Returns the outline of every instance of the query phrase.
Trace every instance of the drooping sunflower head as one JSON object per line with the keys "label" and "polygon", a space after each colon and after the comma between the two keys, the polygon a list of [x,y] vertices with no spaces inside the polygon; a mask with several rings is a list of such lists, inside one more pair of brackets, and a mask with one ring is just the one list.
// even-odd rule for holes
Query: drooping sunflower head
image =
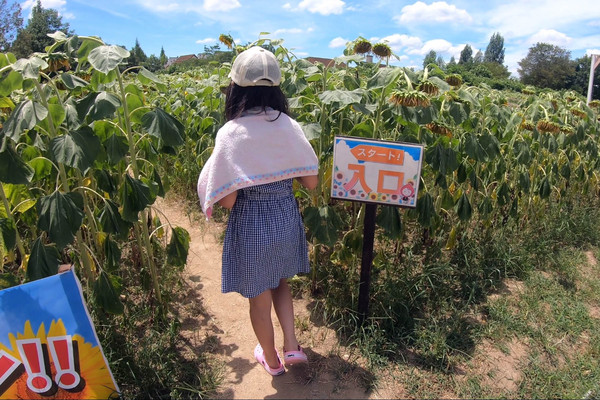
{"label": "drooping sunflower head", "polygon": [[523,120],[520,125],[521,128],[525,130],[533,131],[535,127],[535,126],[532,121],[527,120]]}
{"label": "drooping sunflower head", "polygon": [[219,41],[225,45],[228,49],[232,49],[233,43],[233,38],[231,35],[221,34],[219,37]]}
{"label": "drooping sunflower head", "polygon": [[355,42],[353,49],[354,53],[357,54],[365,54],[370,53],[372,49],[372,45],[371,44],[368,40],[364,39],[359,39],[359,40]]}
{"label": "drooping sunflower head", "polygon": [[458,74],[450,74],[445,77],[445,80],[449,85],[457,87],[458,86],[462,85],[463,81],[461,76]]}
{"label": "drooping sunflower head", "polygon": [[392,51],[390,47],[385,43],[376,43],[373,47],[372,49],[373,53],[379,57],[380,58],[385,59],[389,58],[392,54]]}
{"label": "drooping sunflower head", "polygon": [[600,100],[592,100],[591,102],[590,100],[589,106],[597,109],[600,109]]}
{"label": "drooping sunflower head", "polygon": [[577,97],[576,97],[573,95],[568,95],[566,96],[566,100],[569,104],[570,103],[577,101]]}
{"label": "drooping sunflower head", "polygon": [[430,131],[439,135],[443,135],[448,137],[452,137],[452,132],[449,126],[444,123],[440,122],[432,122],[425,125]]}
{"label": "drooping sunflower head", "polygon": [[571,135],[575,133],[575,129],[571,126],[569,125],[565,125],[561,127],[560,126],[560,131],[566,134],[567,135]]}
{"label": "drooping sunflower head", "polygon": [[457,102],[461,103],[463,101],[458,95],[455,91],[448,91],[444,93],[444,98],[445,96],[446,101],[451,102]]}
{"label": "drooping sunflower head", "polygon": [[418,85],[417,89],[420,91],[433,96],[437,95],[439,93],[439,89],[434,83],[429,80],[424,80]]}
{"label": "drooping sunflower head", "polygon": [[571,107],[573,108],[570,108],[570,112],[574,115],[580,118],[584,118],[588,115],[585,112],[575,107]]}
{"label": "drooping sunflower head", "polygon": [[527,95],[532,95],[536,93],[536,91],[534,87],[529,85],[527,86],[521,90],[521,92]]}
{"label": "drooping sunflower head", "polygon": [[390,96],[390,101],[396,105],[408,107],[428,107],[430,104],[430,100],[424,93],[417,90],[397,90],[392,92]]}
{"label": "drooping sunflower head", "polygon": [[56,72],[62,69],[66,71],[70,70],[71,67],[68,56],[64,53],[60,52],[58,53],[54,53],[48,54],[47,59],[48,67],[46,68],[46,72]]}
{"label": "drooping sunflower head", "polygon": [[547,119],[542,119],[540,120],[539,120],[536,126],[538,131],[542,132],[551,133],[556,133],[560,132],[561,126],[556,123]]}

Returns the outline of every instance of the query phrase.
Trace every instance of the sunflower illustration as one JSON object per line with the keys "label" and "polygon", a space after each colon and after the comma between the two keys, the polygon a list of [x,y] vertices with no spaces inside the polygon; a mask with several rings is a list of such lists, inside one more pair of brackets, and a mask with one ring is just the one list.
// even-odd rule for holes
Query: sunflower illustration
{"label": "sunflower illustration", "polygon": [[[97,399],[118,398],[113,378],[108,368],[100,347],[85,341],[82,336],[75,334],[71,338],[76,344],[78,356],[76,361],[79,365],[79,373],[82,379],[81,383],[76,389],[67,390],[57,387],[57,391],[50,396],[37,393],[28,388],[28,373],[22,373],[4,392],[0,393],[0,399],[50,399],[54,398],[65,399]],[[39,339],[43,347],[47,347],[49,342],[48,338],[57,337],[63,337],[68,334],[61,319],[57,321],[53,320],[47,333],[43,322],[35,334],[28,320],[24,326],[24,333],[9,334],[11,349],[0,343],[0,349],[16,359],[23,361],[18,350],[17,340],[30,339]],[[53,359],[49,356],[49,373],[54,380],[57,375],[57,366]]]}

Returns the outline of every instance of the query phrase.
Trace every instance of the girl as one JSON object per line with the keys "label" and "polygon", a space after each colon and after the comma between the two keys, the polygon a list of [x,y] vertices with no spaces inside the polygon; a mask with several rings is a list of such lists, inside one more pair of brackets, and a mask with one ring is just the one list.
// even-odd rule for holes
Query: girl
{"label": "girl", "polygon": [[318,182],[318,159],[298,123],[290,117],[286,98],[280,88],[281,72],[276,58],[271,52],[259,47],[253,47],[238,55],[233,64],[230,76],[232,81],[226,92],[226,124],[218,131],[213,152],[201,172],[198,183],[198,193],[203,210],[209,219],[215,202],[231,210],[225,236],[222,260],[222,292],[237,292],[249,299],[250,320],[258,341],[253,355],[271,376],[285,373],[284,365],[275,347],[271,308],[272,304],[283,331],[283,360],[287,366],[308,361],[295,335],[292,296],[286,279],[300,273],[309,273],[308,251],[303,222],[292,189],[293,178],[309,189],[314,189]]}

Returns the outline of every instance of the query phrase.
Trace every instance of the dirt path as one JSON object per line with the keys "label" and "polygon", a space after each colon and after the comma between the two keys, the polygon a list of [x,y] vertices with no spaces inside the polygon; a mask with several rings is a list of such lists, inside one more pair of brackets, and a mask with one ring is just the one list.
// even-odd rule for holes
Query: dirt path
{"label": "dirt path", "polygon": [[[369,399],[406,397],[394,390],[379,389],[374,391],[365,389],[374,379],[369,372],[360,366],[360,358],[340,346],[333,331],[310,320],[310,299],[298,299],[294,302],[299,338],[309,357],[309,365],[291,368],[282,376],[272,377],[254,360],[253,353],[256,341],[249,319],[247,300],[235,293],[222,294],[220,290],[221,280],[221,244],[219,239],[224,226],[214,222],[207,223],[199,216],[189,217],[181,204],[171,199],[156,204],[172,225],[184,228],[190,233],[191,239],[187,267],[190,284],[195,289],[196,299],[202,302],[201,313],[195,318],[186,320],[183,326],[184,334],[203,348],[209,348],[223,364],[224,379],[217,396],[224,399],[256,399],[260,398],[279,399],[347,399]],[[281,347],[282,339],[278,324],[276,327],[276,343]],[[277,321],[273,313],[273,321]]]}

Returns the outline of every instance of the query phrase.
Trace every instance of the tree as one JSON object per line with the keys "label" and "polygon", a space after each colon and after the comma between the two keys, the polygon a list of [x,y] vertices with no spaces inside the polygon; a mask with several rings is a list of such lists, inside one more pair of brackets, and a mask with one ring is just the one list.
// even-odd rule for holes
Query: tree
{"label": "tree", "polygon": [[168,61],[168,58],[165,53],[164,49],[161,45],[161,51],[159,56],[159,60],[161,65],[161,69],[162,67],[163,69]]}
{"label": "tree", "polygon": [[442,56],[438,56],[436,60],[436,64],[442,69],[444,69],[446,65],[446,64]]}
{"label": "tree", "polygon": [[158,71],[158,70],[163,68],[165,64],[161,64],[159,57],[158,57],[153,54],[152,53],[142,65],[147,69],[152,72]]}
{"label": "tree", "polygon": [[472,58],[473,51],[470,45],[468,43],[463,49],[460,54],[458,64],[465,65],[469,65],[473,63],[473,56]]}
{"label": "tree", "polygon": [[204,48],[204,53],[207,59],[208,58],[213,58],[218,51],[221,51],[220,46],[218,43],[217,44],[210,46],[205,45]]}
{"label": "tree", "polygon": [[23,19],[21,16],[21,6],[16,2],[9,5],[7,0],[0,0],[0,52],[7,52],[18,31],[22,29]]}
{"label": "tree", "polygon": [[[212,46],[204,46],[204,51],[203,60],[216,61],[220,63],[227,62],[231,62],[234,55],[234,50],[221,50],[220,46],[221,45],[217,44]],[[274,48],[272,52],[276,52]]]}
{"label": "tree", "polygon": [[493,62],[485,62],[481,65],[484,65],[491,74],[493,78],[500,79],[506,79],[510,76],[510,72],[506,66]]}
{"label": "tree", "polygon": [[[574,73],[569,82],[567,89],[570,89],[582,94],[583,96],[587,96],[589,82],[591,63],[591,56],[585,55],[585,56],[578,58],[573,61]],[[600,72],[597,70],[594,76],[592,95],[593,99],[600,99]]]}
{"label": "tree", "polygon": [[147,56],[141,47],[137,38],[134,47],[130,51],[130,55],[127,61],[127,67],[144,65],[147,60]]}
{"label": "tree", "polygon": [[502,65],[504,61],[505,50],[504,45],[504,38],[498,33],[494,33],[491,37],[488,45],[485,51],[484,57],[484,61],[490,63],[496,63]]}
{"label": "tree", "polygon": [[476,64],[482,64],[484,60],[484,57],[482,52],[480,51],[482,50],[478,50],[473,60],[473,63]]}
{"label": "tree", "polygon": [[63,23],[62,19],[56,10],[52,9],[44,9],[41,4],[41,0],[37,0],[36,5],[32,8],[31,17],[28,21],[27,26],[19,31],[15,40],[10,49],[18,57],[27,57],[34,52],[44,52],[46,46],[51,45],[55,41],[47,35],[60,30],[68,35],[73,35],[68,23]]}
{"label": "tree", "polygon": [[423,61],[423,68],[428,67],[426,66],[433,63],[434,65],[436,62],[437,55],[435,51],[433,50],[431,50],[425,57]]}
{"label": "tree", "polygon": [[537,43],[529,49],[527,56],[519,62],[518,72],[521,78],[522,83],[556,90],[566,88],[570,77],[574,74],[574,66],[570,59],[570,51],[555,45],[544,43]]}

